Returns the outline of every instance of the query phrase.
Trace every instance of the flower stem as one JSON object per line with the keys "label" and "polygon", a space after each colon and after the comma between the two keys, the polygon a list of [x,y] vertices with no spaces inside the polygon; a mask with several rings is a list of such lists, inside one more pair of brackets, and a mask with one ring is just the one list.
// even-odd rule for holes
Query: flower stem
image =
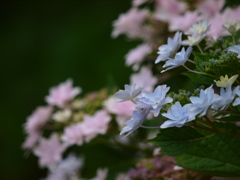
{"label": "flower stem", "polygon": [[188,61],[194,64],[196,64],[195,61],[188,59]]}
{"label": "flower stem", "polygon": [[204,116],[205,118],[213,128],[214,129],[217,131],[218,131],[217,127],[216,127],[209,117],[207,117],[206,115]]}
{"label": "flower stem", "polygon": [[232,34],[232,39],[234,44],[236,44],[236,42],[234,34]]}
{"label": "flower stem", "polygon": [[184,68],[191,72],[199,74],[207,75],[207,74],[200,72],[189,69],[187,66],[183,65],[182,65]]}
{"label": "flower stem", "polygon": [[196,44],[196,45],[201,53],[202,54],[204,54],[200,46],[198,45],[200,44]]}
{"label": "flower stem", "polygon": [[216,112],[225,113],[232,113],[240,115],[240,112],[232,111],[224,111],[220,110],[210,109]]}
{"label": "flower stem", "polygon": [[159,126],[155,126],[151,127],[149,126],[145,126],[141,125],[140,127],[144,128],[153,129],[159,129],[161,127]]}

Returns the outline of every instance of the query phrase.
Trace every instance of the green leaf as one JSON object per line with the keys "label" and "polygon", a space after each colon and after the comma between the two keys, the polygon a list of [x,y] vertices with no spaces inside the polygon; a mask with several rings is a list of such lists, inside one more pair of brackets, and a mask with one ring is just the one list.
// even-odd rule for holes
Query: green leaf
{"label": "green leaf", "polygon": [[202,139],[198,144],[194,146],[185,153],[177,156],[176,161],[178,165],[184,168],[189,169],[201,173],[214,176],[229,177],[240,176],[240,141],[227,134],[220,133],[208,138]]}
{"label": "green leaf", "polygon": [[176,156],[186,151],[204,137],[204,136],[198,133],[197,131],[190,127],[185,126],[180,128],[175,127],[171,128],[161,129],[159,135],[158,133],[157,137],[149,141],[160,147],[162,152],[165,153],[170,156]]}
{"label": "green leaf", "polygon": [[195,63],[196,61],[196,70],[199,71],[204,72],[204,68],[203,63],[208,62],[210,61],[208,60],[213,58],[215,57],[209,54],[202,54],[197,52],[193,52],[194,58]]}
{"label": "green leaf", "polygon": [[191,80],[200,84],[210,85],[213,84],[214,80],[213,82],[214,78],[210,77],[206,75],[198,74],[190,72],[186,72],[182,73],[182,74],[190,78]]}

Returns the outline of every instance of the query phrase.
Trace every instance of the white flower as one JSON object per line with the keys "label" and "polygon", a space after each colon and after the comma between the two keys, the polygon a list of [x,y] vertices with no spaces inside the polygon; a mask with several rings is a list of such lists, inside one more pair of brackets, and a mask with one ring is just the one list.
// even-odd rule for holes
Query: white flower
{"label": "white flower", "polygon": [[71,110],[67,109],[60,111],[58,111],[52,115],[53,120],[57,121],[58,122],[64,122],[68,120],[70,119],[68,118],[70,118],[72,114]]}
{"label": "white flower", "polygon": [[149,112],[149,110],[143,110],[139,109],[135,111],[133,111],[132,116],[132,118],[124,123],[124,124],[128,126],[126,126],[121,130],[120,135],[125,134],[123,133],[127,133],[124,137],[124,138],[126,137],[140,127],[145,119]]}
{"label": "white flower", "polygon": [[182,48],[181,52],[178,52],[175,57],[176,58],[172,59],[171,58],[165,62],[165,65],[164,63],[163,68],[168,67],[168,68],[160,72],[162,73],[166,71],[182,65],[185,64],[185,63],[188,59],[191,54],[192,50],[192,48],[190,45],[186,51],[185,52],[185,48]]}
{"label": "white flower", "polygon": [[233,34],[237,32],[240,28],[240,23],[235,22],[233,23],[226,23],[223,25],[223,29],[224,28],[231,34]]}
{"label": "white flower", "polygon": [[115,97],[121,99],[117,101],[119,102],[128,101],[128,100],[132,100],[140,94],[143,88],[139,87],[137,89],[136,85],[132,85],[134,86],[132,87],[128,85],[123,86],[125,87],[125,90],[120,90],[113,95],[113,97]]}
{"label": "white flower", "polygon": [[199,34],[206,34],[210,26],[208,23],[208,20],[203,20],[199,22],[192,25],[193,26],[189,28],[188,32],[186,32],[187,35],[191,35],[196,33]]}
{"label": "white flower", "polygon": [[232,105],[235,106],[239,105],[240,103],[240,96],[239,98],[240,94],[240,86],[237,86],[234,90],[234,91],[238,96],[235,100]]}
{"label": "white flower", "polygon": [[208,109],[213,103],[214,102],[220,100],[220,96],[216,94],[214,94],[214,90],[212,88],[212,84],[211,86],[204,90],[201,90],[200,93],[200,97],[190,97],[190,101],[192,102],[192,106],[191,110],[194,114],[198,115],[197,114],[201,113],[200,116],[204,116],[206,113]]}
{"label": "white flower", "polygon": [[139,100],[135,107],[138,109],[140,108],[149,109],[151,113],[152,111],[155,117],[158,116],[159,112],[163,105],[168,103],[172,102],[172,98],[168,97],[164,97],[166,96],[166,94],[170,88],[165,85],[161,85],[163,86],[158,86],[153,93],[151,92],[143,92],[139,98]]}
{"label": "white flower", "polygon": [[228,75],[225,75],[225,78],[224,76],[220,76],[220,81],[213,80],[215,81],[213,82],[215,82],[217,87],[224,87],[224,88],[228,86],[231,82],[232,85],[238,77],[238,74],[237,74],[233,76],[229,78],[228,79]]}
{"label": "white flower", "polygon": [[161,126],[160,128],[177,127],[181,127],[187,122],[191,121],[195,119],[195,115],[193,115],[189,109],[191,106],[191,104],[187,104],[182,107],[180,103],[178,102],[177,102],[169,108],[167,112],[168,113],[163,113],[162,116],[166,117],[170,120],[165,121]]}
{"label": "white flower", "polygon": [[156,64],[162,61],[164,61],[174,56],[180,47],[182,42],[182,33],[178,31],[179,32],[176,32],[173,39],[172,38],[168,38],[168,43],[160,46],[159,49],[158,53],[159,55],[155,62]]}
{"label": "white flower", "polygon": [[237,58],[240,58],[240,45],[234,45],[236,46],[232,46],[228,48],[228,51],[234,52],[238,54]]}
{"label": "white flower", "polygon": [[233,92],[231,88],[232,84],[230,84],[225,88],[221,88],[220,91],[220,98],[219,100],[214,102],[213,105],[214,108],[218,108],[222,107],[221,110],[225,108],[226,106],[232,102],[235,96],[235,92],[234,91]]}
{"label": "white flower", "polygon": [[188,40],[182,42],[184,43],[181,44],[185,45],[189,45],[192,46],[198,44],[202,41],[202,39],[206,37],[206,34],[210,26],[208,23],[208,20],[203,20],[199,22],[192,25],[192,26],[186,33],[186,35],[190,35],[188,36]]}

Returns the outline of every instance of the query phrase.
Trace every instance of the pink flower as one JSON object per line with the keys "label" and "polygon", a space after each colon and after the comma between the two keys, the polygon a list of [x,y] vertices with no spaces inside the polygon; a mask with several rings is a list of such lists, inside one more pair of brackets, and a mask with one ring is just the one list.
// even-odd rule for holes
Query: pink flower
{"label": "pink flower", "polygon": [[97,172],[97,176],[90,180],[105,180],[107,176],[108,170],[107,168],[103,169],[98,169]]}
{"label": "pink flower", "polygon": [[117,115],[116,120],[118,124],[121,128],[124,126],[124,122],[129,119],[132,115],[132,112],[135,110],[134,103],[130,101],[119,102],[115,102],[117,101],[117,98],[111,97],[104,102],[104,105],[107,111],[110,113]]}
{"label": "pink flower", "polygon": [[140,64],[149,53],[151,53],[152,49],[151,48],[148,44],[142,44],[133,49],[128,52],[125,57],[126,59],[126,64],[127,66],[134,65],[133,68],[133,69],[137,70],[138,69]]}
{"label": "pink flower", "polygon": [[130,79],[131,83],[131,85],[137,84],[135,85],[138,87],[143,87],[145,91],[152,91],[157,82],[157,78],[153,76],[152,72],[151,71],[148,67],[142,67],[139,73],[138,73],[131,75]]}
{"label": "pink flower", "polygon": [[222,27],[223,25],[226,21],[226,16],[223,14],[217,14],[215,17],[210,20],[210,24],[211,24],[209,29],[207,33],[207,35],[211,37],[215,40],[220,37],[223,36],[225,36],[229,34],[226,30]]}
{"label": "pink flower", "polygon": [[136,8],[133,8],[128,11],[128,12],[124,14],[120,14],[120,15],[116,21],[114,21],[113,25],[114,29],[112,33],[112,37],[116,38],[117,37],[121,34],[125,34],[130,38],[140,38],[147,39],[151,30],[149,27],[145,26],[143,26],[143,24],[147,18],[148,12],[146,9],[140,10]]}
{"label": "pink flower", "polygon": [[29,133],[29,132],[38,131],[41,127],[45,125],[45,124],[49,119],[53,109],[51,108],[53,107],[47,106],[45,107],[41,106],[43,107],[38,107],[27,119],[27,121],[25,125],[25,131]]}
{"label": "pink flower", "polygon": [[117,101],[117,98],[111,97],[107,99],[104,103],[105,106],[108,112],[118,115],[123,116],[131,117],[133,109],[134,110],[135,110],[134,103],[130,101],[119,102],[115,102]]}
{"label": "pink flower", "polygon": [[33,149],[36,144],[40,138],[42,134],[40,131],[32,131],[34,132],[30,132],[26,138],[23,144],[23,148],[26,148]]}
{"label": "pink flower", "polygon": [[133,0],[132,3],[133,6],[139,6],[144,3],[148,1],[149,0]]}
{"label": "pink flower", "polygon": [[225,0],[206,0],[200,4],[197,10],[197,11],[201,13],[201,17],[202,15],[204,19],[206,19],[213,18],[216,14],[220,13],[220,12],[223,7],[225,3]]}
{"label": "pink flower", "polygon": [[25,131],[28,135],[23,145],[23,148],[28,148],[32,149],[38,141],[41,136],[41,129],[46,123],[49,119],[53,109],[49,106],[45,106],[47,107],[38,107],[27,119],[27,121],[25,125],[24,124]]}
{"label": "pink flower", "polygon": [[197,12],[193,12],[187,11],[184,15],[176,16],[169,21],[169,30],[171,31],[175,31],[180,30],[185,32],[195,23],[199,20],[199,18]]}
{"label": "pink flower", "polygon": [[49,168],[62,159],[62,154],[65,150],[67,146],[59,141],[59,138],[57,134],[52,134],[50,138],[49,139],[41,138],[39,144],[33,151],[35,155],[39,157],[39,163],[41,167],[47,167]]}
{"label": "pink flower", "polygon": [[82,124],[82,128],[84,135],[86,143],[87,142],[91,141],[93,138],[97,136],[97,134],[105,134],[107,130],[108,126],[109,121],[110,123],[111,118],[107,113],[105,110],[98,110],[93,116],[87,115],[85,115]]}
{"label": "pink flower", "polygon": [[187,7],[185,3],[181,2],[180,2],[177,0],[156,0],[156,9],[154,14],[155,18],[161,21],[168,22],[173,18],[186,10]]}
{"label": "pink flower", "polygon": [[50,91],[50,95],[46,97],[46,102],[51,105],[55,105],[59,107],[64,107],[64,105],[74,98],[77,95],[81,92],[81,89],[79,87],[73,88],[72,85],[72,80],[70,79],[69,78],[66,82],[62,83],[56,87],[51,88]]}
{"label": "pink flower", "polygon": [[82,145],[83,144],[84,136],[83,131],[83,127],[82,122],[78,123],[77,123],[67,127],[65,127],[64,132],[62,138],[62,139],[65,143],[73,145],[72,144]]}

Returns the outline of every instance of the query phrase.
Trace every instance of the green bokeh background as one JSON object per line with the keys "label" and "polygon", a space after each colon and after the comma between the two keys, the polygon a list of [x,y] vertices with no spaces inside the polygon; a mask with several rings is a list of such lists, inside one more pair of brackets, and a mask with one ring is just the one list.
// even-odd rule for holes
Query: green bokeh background
{"label": "green bokeh background", "polygon": [[137,44],[133,42],[126,43],[125,38],[121,37],[116,40],[112,40],[110,36],[112,29],[112,22],[117,18],[120,13],[127,11],[130,6],[130,1],[88,1],[75,2],[63,1],[15,2],[10,1],[0,2],[0,35],[1,85],[1,109],[0,142],[0,180],[36,180],[46,176],[46,172],[38,167],[37,160],[33,155],[28,156],[21,148],[25,136],[22,128],[26,118],[37,106],[45,104],[44,98],[48,93],[49,88],[58,84],[69,78],[74,79],[74,85],[82,87],[84,93],[96,90],[113,83],[121,87],[129,81],[130,69],[124,66],[124,55]]}

